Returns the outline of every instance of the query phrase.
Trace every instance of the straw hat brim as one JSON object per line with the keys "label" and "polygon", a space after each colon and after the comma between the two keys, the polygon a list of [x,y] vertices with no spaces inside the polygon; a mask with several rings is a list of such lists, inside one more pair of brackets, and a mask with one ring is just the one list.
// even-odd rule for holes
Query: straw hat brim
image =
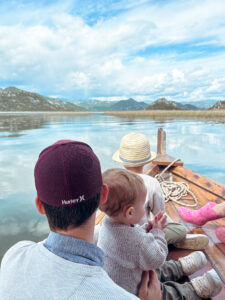
{"label": "straw hat brim", "polygon": [[155,152],[151,152],[151,157],[147,160],[140,162],[134,162],[136,161],[130,162],[125,162],[120,159],[120,150],[118,149],[114,154],[112,157],[113,160],[118,163],[126,167],[131,167],[142,166],[150,162],[156,158],[156,154]]}

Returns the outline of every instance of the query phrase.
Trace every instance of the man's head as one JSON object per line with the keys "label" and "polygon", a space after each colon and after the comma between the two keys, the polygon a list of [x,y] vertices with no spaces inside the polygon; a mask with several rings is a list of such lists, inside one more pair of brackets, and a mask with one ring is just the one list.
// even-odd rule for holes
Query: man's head
{"label": "man's head", "polygon": [[100,163],[93,151],[87,144],[80,142],[69,140],[61,140],[44,149],[40,154],[34,170],[35,182],[39,204],[41,203],[43,211],[47,216],[51,230],[60,229],[66,230],[77,227],[85,223],[90,216],[95,212],[99,204],[102,187],[102,179]]}
{"label": "man's head", "polygon": [[108,187],[108,194],[107,201],[98,207],[108,215],[113,218],[119,219],[121,221],[126,224],[136,224],[140,221],[143,216],[145,212],[144,206],[146,197],[146,189],[143,181],[141,177],[132,172],[119,168],[114,168],[106,170],[103,174],[103,181]]}

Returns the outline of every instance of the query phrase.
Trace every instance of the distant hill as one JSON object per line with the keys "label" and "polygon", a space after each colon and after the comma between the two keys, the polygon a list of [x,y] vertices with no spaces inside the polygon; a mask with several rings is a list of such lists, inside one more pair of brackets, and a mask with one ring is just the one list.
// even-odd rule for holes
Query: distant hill
{"label": "distant hill", "polygon": [[87,109],[91,111],[114,111],[139,110],[143,110],[149,105],[143,102],[139,102],[131,98],[127,99],[129,100],[109,101],[96,100],[82,101],[74,101],[72,102],[78,105],[81,105]]}
{"label": "distant hill", "polygon": [[146,108],[146,110],[196,110],[200,109],[198,107],[191,104],[184,104],[177,102],[173,101],[169,101],[165,98],[159,98]]}
{"label": "distant hill", "polygon": [[211,110],[225,110],[225,100],[223,101],[219,101],[214,104],[211,108],[208,109]]}
{"label": "distant hill", "polygon": [[135,99],[130,98],[127,100],[123,100],[119,101],[116,103],[112,105],[111,104],[110,110],[121,111],[125,111],[140,110],[144,110],[147,106],[148,108],[148,104],[144,103],[145,102],[140,102],[133,100]]}
{"label": "distant hill", "polygon": [[171,101],[169,101],[165,98],[159,98],[150,105],[145,109],[148,110],[181,110],[181,109],[175,102]]}
{"label": "distant hill", "polygon": [[70,101],[76,105],[81,106],[85,108],[90,111],[101,112],[107,111],[110,110],[111,106],[119,101],[112,101],[94,100],[90,100],[86,101]]}
{"label": "distant hill", "polygon": [[200,108],[194,105],[190,104],[184,104],[177,102],[175,102],[180,109],[185,110],[199,110]]}
{"label": "distant hill", "polygon": [[78,106],[71,103],[59,100],[47,98],[36,93],[29,92],[13,87],[9,87],[4,89],[0,89],[0,111],[85,111],[86,109]]}
{"label": "distant hill", "polygon": [[[195,101],[191,102],[191,103],[195,104],[193,105],[200,109],[207,109],[213,106],[216,102],[216,100],[198,100],[200,101]],[[181,102],[184,104],[190,104],[190,102],[185,102]]]}
{"label": "distant hill", "polygon": [[158,99],[154,102],[149,101],[147,102],[152,104],[150,105],[144,102],[139,102],[131,98],[127,99],[129,100],[109,101],[98,100],[78,101],[70,101],[73,103],[80,106],[84,107],[90,111],[103,111],[101,112],[108,111],[118,111],[139,110],[150,109],[147,107],[151,107],[151,109],[160,109],[165,110],[167,109],[172,110],[176,109],[189,110],[199,110],[200,108],[194,105],[187,103],[181,103],[173,101],[169,101],[165,98],[162,98]]}
{"label": "distant hill", "polygon": [[[90,111],[102,112],[107,111],[114,110],[129,110],[125,107],[127,102],[128,105],[130,103],[125,101],[128,101],[126,100],[112,101],[100,100],[89,100],[77,101],[74,100],[69,102],[76,104],[75,105],[81,106],[89,110]],[[209,100],[195,101],[190,103],[188,102],[181,102],[183,103],[178,102],[165,100],[170,104],[173,103],[177,105],[177,107],[183,110],[196,110],[207,109],[211,107],[212,105],[216,103],[217,102],[213,100]],[[135,107],[137,103],[138,103],[138,106],[137,110],[142,109],[146,109],[146,108],[154,103],[153,101],[149,100],[145,102],[139,102],[133,99],[136,102]],[[119,108],[117,109],[117,103],[121,103],[122,105],[118,104]],[[139,109],[139,107],[140,103],[143,103],[143,108],[141,105]],[[131,111],[135,109],[131,107]],[[162,99],[166,99],[164,98],[159,98]],[[161,108],[164,109],[168,109],[166,108]]]}

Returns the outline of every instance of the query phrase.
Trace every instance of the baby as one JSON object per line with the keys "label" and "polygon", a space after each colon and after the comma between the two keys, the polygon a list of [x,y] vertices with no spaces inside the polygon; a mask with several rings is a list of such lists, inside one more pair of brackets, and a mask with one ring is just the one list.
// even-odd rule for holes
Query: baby
{"label": "baby", "polygon": [[[156,153],[150,151],[150,144],[148,138],[144,134],[136,132],[131,132],[122,137],[120,143],[120,147],[113,155],[113,160],[127,169],[139,175],[143,180],[147,190],[146,200],[145,205],[146,213],[139,223],[141,225],[149,219],[151,214],[156,215],[160,210],[165,212],[165,201],[163,193],[159,183],[155,178],[144,174],[144,166],[152,161],[156,157]],[[186,230],[184,225],[173,221],[169,216],[167,216],[168,226],[164,230],[165,234],[165,238],[168,244],[173,244],[175,247],[196,250],[204,249],[207,245],[209,241],[207,236],[202,234],[186,234]]]}
{"label": "baby", "polygon": [[107,201],[99,208],[107,214],[103,220],[103,224],[100,230],[98,241],[98,246],[105,252],[105,259],[104,268],[111,278],[119,285],[133,294],[137,295],[139,285],[141,280],[142,272],[158,268],[157,272],[160,279],[163,299],[197,299],[208,298],[219,293],[221,289],[221,282],[218,276],[214,270],[207,271],[203,276],[192,279],[190,283],[180,284],[176,282],[184,276],[192,274],[204,266],[207,262],[205,255],[200,250],[193,253],[176,261],[165,262],[168,251],[164,233],[162,229],[166,226],[166,218],[161,211],[156,215],[152,221],[141,226],[137,225],[145,213],[145,207],[146,189],[142,178],[136,174],[132,172],[118,168],[106,170],[103,174],[103,181],[108,186],[109,190]]}

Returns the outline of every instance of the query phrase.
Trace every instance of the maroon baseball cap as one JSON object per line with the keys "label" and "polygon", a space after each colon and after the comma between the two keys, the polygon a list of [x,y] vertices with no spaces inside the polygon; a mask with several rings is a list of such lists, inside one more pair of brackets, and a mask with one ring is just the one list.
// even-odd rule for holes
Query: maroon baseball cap
{"label": "maroon baseball cap", "polygon": [[61,206],[73,206],[92,198],[101,192],[102,184],[101,166],[97,157],[89,145],[81,142],[70,140],[61,140],[44,149],[40,154],[36,164],[34,172],[35,182],[38,197],[43,202],[52,206],[60,207]]}

